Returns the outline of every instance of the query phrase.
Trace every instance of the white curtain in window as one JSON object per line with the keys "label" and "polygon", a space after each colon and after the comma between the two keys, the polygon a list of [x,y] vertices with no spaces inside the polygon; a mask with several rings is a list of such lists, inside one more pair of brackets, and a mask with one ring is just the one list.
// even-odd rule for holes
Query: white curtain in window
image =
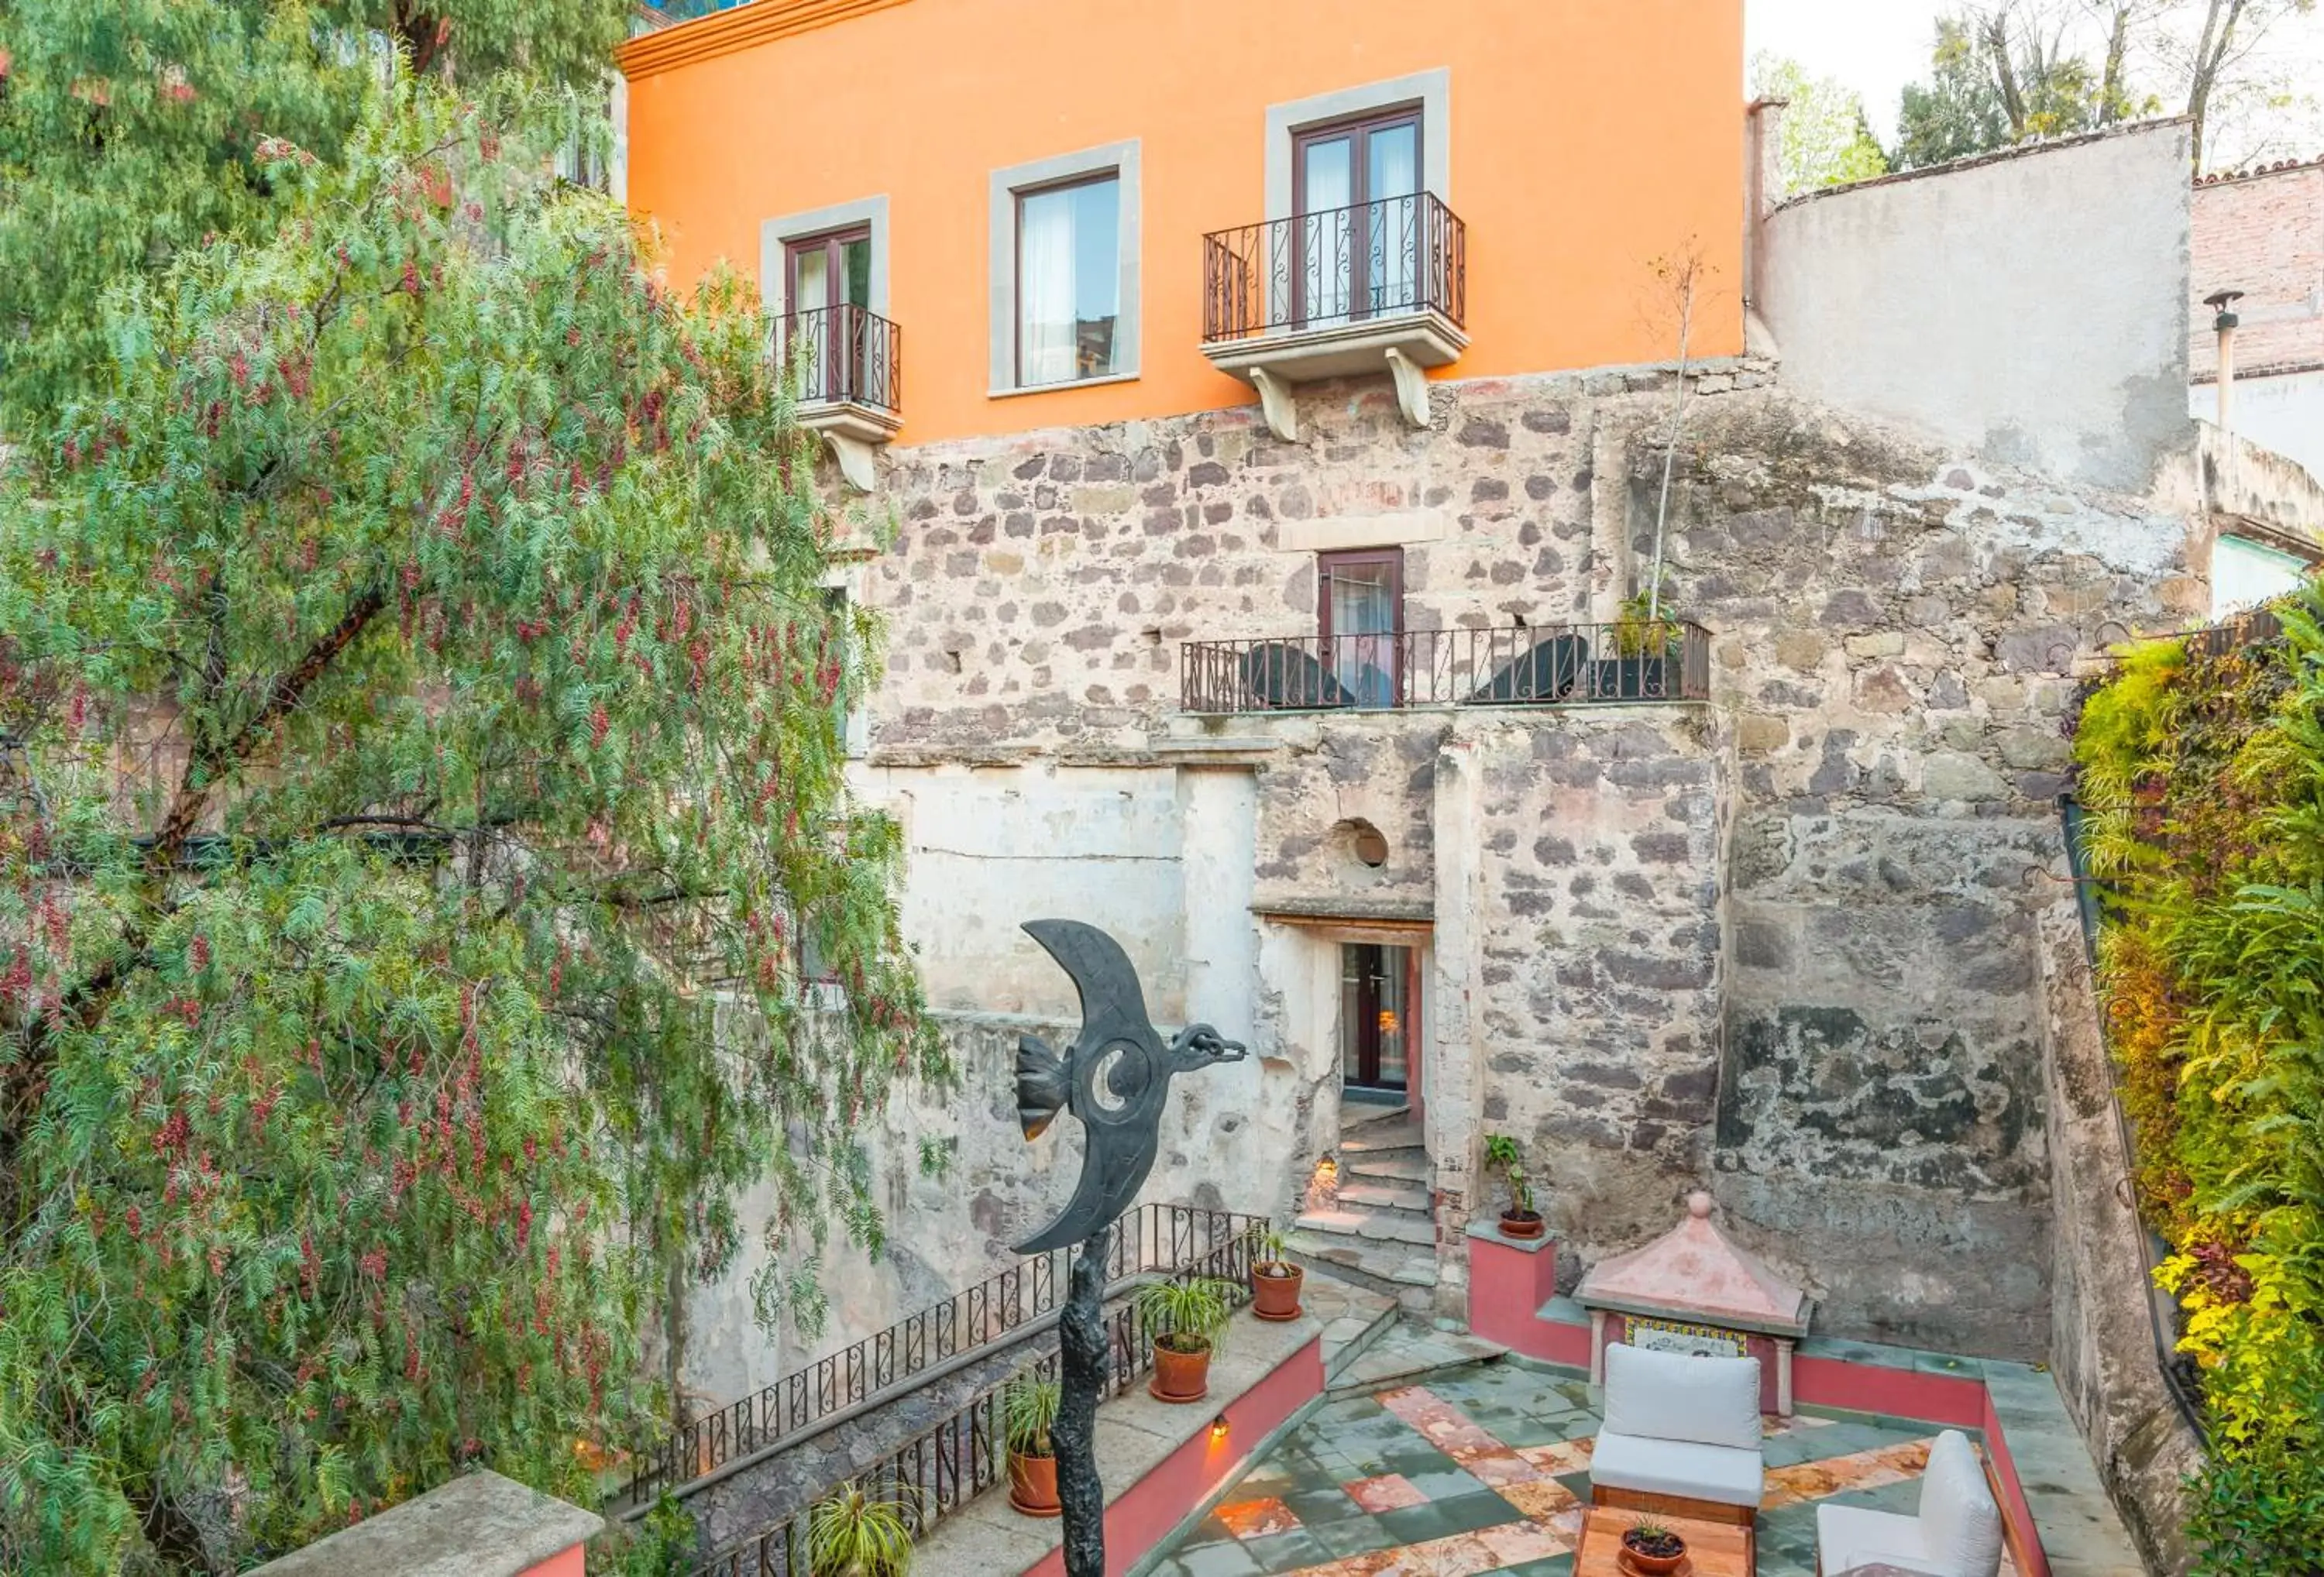
{"label": "white curtain in window", "polygon": [[1410,309],[1417,300],[1416,257],[1421,217],[1418,198],[1417,134],[1412,126],[1398,126],[1374,132],[1368,139],[1373,234],[1371,254],[1372,312],[1391,312]]}
{"label": "white curtain in window", "polygon": [[1070,189],[1027,196],[1020,203],[1019,277],[1019,382],[1029,385],[1067,382],[1074,378],[1076,337],[1074,203]]}

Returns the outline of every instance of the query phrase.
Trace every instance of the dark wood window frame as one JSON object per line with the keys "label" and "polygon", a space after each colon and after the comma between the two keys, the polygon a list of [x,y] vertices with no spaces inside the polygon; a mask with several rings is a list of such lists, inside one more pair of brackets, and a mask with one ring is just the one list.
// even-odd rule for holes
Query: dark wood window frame
{"label": "dark wood window frame", "polygon": [[[862,383],[862,320],[844,324],[835,309],[851,304],[870,312],[872,303],[845,301],[845,247],[861,242],[868,250],[875,245],[871,225],[861,223],[784,239],[785,315],[794,324],[805,312],[831,311],[824,320],[824,341],[817,385],[823,399],[852,398]],[[825,256],[824,300],[810,303],[802,300],[798,269],[802,260],[819,252]],[[855,364],[843,367],[843,357]]]}
{"label": "dark wood window frame", "polygon": [[[1011,216],[1010,363],[1013,388],[1021,389],[1069,387],[1073,384],[1116,375],[1112,369],[1087,379],[1078,375],[1060,383],[1028,383],[1024,376],[1023,254],[1023,221],[1025,199],[1110,181],[1119,185],[1123,176],[1120,165],[1109,165],[1011,189]],[[1117,221],[1115,268],[1120,273],[1122,236]],[[1114,346],[1113,361],[1119,362],[1120,346]],[[1117,335],[1119,331],[1120,305],[1117,302]]]}
{"label": "dark wood window frame", "polygon": [[[1350,138],[1350,208],[1360,208],[1375,199],[1369,190],[1369,139],[1378,133],[1408,126],[1413,133],[1416,193],[1426,189],[1426,132],[1424,103],[1416,100],[1371,109],[1292,129],[1292,213],[1296,248],[1303,249],[1310,243],[1305,222],[1311,212],[1307,191],[1307,152],[1314,143]],[[1354,234],[1351,226],[1345,317],[1370,317],[1370,236]],[[1303,258],[1296,260],[1292,272],[1294,292],[1305,292],[1306,271]],[[1309,315],[1305,300],[1295,299],[1295,316],[1304,323]]]}
{"label": "dark wood window frame", "polygon": [[1358,632],[1353,634],[1379,639],[1382,643],[1383,669],[1389,684],[1394,705],[1401,703],[1403,691],[1402,650],[1406,622],[1404,555],[1401,548],[1322,551],[1316,555],[1319,654],[1326,676],[1335,674],[1339,653],[1335,650],[1331,593],[1334,569],[1360,565],[1386,565],[1389,570],[1388,591],[1392,609],[1391,628],[1387,632]]}

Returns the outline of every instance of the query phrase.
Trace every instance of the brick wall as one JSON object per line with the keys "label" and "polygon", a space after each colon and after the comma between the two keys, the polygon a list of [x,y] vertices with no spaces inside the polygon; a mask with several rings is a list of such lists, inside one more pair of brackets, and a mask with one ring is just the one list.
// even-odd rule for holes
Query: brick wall
{"label": "brick wall", "polygon": [[2194,198],[2191,341],[2191,367],[2197,382],[2209,381],[2217,375],[2216,339],[2212,311],[2199,303],[2223,288],[2243,290],[2236,355],[2240,377],[2324,366],[2324,159],[2303,165],[2218,180],[2198,187]]}

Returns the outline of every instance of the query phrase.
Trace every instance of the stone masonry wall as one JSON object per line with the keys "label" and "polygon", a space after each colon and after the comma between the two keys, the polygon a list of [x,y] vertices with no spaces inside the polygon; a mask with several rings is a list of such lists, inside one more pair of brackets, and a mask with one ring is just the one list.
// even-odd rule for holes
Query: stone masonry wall
{"label": "stone masonry wall", "polygon": [[[1677,1190],[1705,1173],[1720,1051],[1721,895],[1728,753],[1707,706],[1621,706],[1561,720],[1557,727],[1496,719],[1460,729],[1471,752],[1480,848],[1474,926],[1475,1051],[1481,1057],[1482,1128],[1517,1136],[1531,1157],[1543,1211],[1568,1250],[1591,1261],[1668,1229]],[[1488,1216],[1504,1202],[1499,1178],[1483,1178],[1474,1209]]]}
{"label": "stone masonry wall", "polygon": [[[2179,623],[2201,604],[2201,586],[2183,574],[2184,525],[2132,503],[1960,463],[1868,423],[1781,400],[1706,402],[1689,437],[1667,548],[1676,604],[1715,630],[1714,692],[1734,719],[1739,779],[1730,880],[1731,965],[1716,1151],[1717,1191],[1746,1240],[1808,1278],[1827,1327],[1961,1352],[2038,1358],[2048,1342],[2049,1190],[2032,908],[2059,840],[2054,799],[2069,752],[2061,724],[2078,660],[2133,632]],[[1629,445],[1629,552],[1647,553],[1660,447],[1643,433]]]}
{"label": "stone masonry wall", "polygon": [[[1458,1286],[1460,1216],[1495,1201],[1474,1170],[1480,1134],[1503,1126],[1531,1136],[1554,1213],[1585,1257],[1628,1245],[1666,1222],[1706,1171],[1738,1235],[1814,1289],[1828,1332],[1975,1351],[2038,1356],[2047,1341],[2050,1179],[2026,874],[2053,852],[2061,716],[2075,661],[2126,633],[2185,621],[2205,591],[2184,569],[2184,526],[2133,501],[1961,462],[1942,448],[1781,396],[1761,366],[1700,366],[1665,545],[1674,606],[1714,632],[1713,706],[1639,716],[1462,711],[1333,718],[1188,718],[1178,713],[1178,643],[1311,633],[1318,548],[1402,545],[1410,629],[1605,620],[1650,558],[1669,378],[1652,370],[1433,384],[1433,429],[1405,429],[1384,383],[1303,391],[1301,445],[1276,443],[1251,410],[898,450],[872,503],[897,516],[896,544],[862,567],[858,591],[890,621],[890,668],[871,707],[871,770],[933,796],[957,768],[1089,769],[1250,774],[1251,887],[1217,889],[1230,851],[1216,842],[1184,879],[1185,936],[1275,904],[1436,917],[1435,1033],[1468,1047],[1474,1088],[1429,1093],[1446,1286]],[[1148,1196],[1280,1213],[1337,1133],[1335,1049],[1296,1025],[1319,948],[1268,923],[1245,964],[1187,943],[1188,1008],[1239,968],[1254,1059],[1185,1083]],[[954,1145],[952,1175],[900,1189],[885,1264],[841,1275],[865,1329],[976,1279],[1071,1185],[1072,1136],[1019,1141],[1005,1097],[1013,1020],[957,1019],[973,1082],[959,1111],[899,1113],[895,1154],[927,1137]],[[731,1287],[696,1320],[702,1345],[767,1378],[785,1362],[742,1324]],[[1373,872],[1349,858],[1344,823],[1360,816],[1387,835],[1391,858]],[[1018,908],[1004,869],[983,903]],[[943,1000],[968,1006],[974,982],[954,981]],[[1174,945],[1157,910],[1148,947]],[[1139,958],[1159,979],[1180,960]]]}

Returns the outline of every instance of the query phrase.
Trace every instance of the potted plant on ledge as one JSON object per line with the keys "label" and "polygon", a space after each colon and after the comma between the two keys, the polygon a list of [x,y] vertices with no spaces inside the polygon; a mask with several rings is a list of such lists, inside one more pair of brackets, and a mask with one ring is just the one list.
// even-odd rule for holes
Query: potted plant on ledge
{"label": "potted plant on ledge", "polygon": [[1148,1391],[1159,1400],[1174,1403],[1194,1403],[1206,1397],[1209,1363],[1231,1314],[1231,1285],[1213,1278],[1197,1277],[1157,1283],[1142,1289],[1135,1299],[1139,1316],[1151,1335],[1155,1374]]}
{"label": "potted plant on ledge", "polygon": [[1490,1135],[1486,1139],[1485,1156],[1487,1165],[1502,1167],[1510,1192],[1510,1204],[1500,1214],[1499,1225],[1504,1236],[1515,1239],[1537,1239],[1545,1233],[1545,1221],[1536,1209],[1532,1193],[1523,1164],[1522,1152],[1516,1139],[1507,1135]]}
{"label": "potted plant on ledge", "polygon": [[1290,1259],[1286,1235],[1271,1227],[1261,1233],[1257,1243],[1260,1257],[1250,1267],[1255,1317],[1270,1322],[1288,1322],[1301,1316],[1300,1296],[1304,1277],[1304,1269]]}
{"label": "potted plant on ledge", "polygon": [[1056,1517],[1061,1511],[1052,1434],[1062,1401],[1060,1381],[1028,1373],[1010,1381],[1002,1396],[1011,1506],[1022,1514],[1038,1517]]}
{"label": "potted plant on ledge", "polygon": [[1658,1522],[1642,1518],[1625,1530],[1621,1540],[1628,1567],[1646,1577],[1666,1577],[1679,1570],[1685,1561],[1686,1546],[1681,1536]]}

